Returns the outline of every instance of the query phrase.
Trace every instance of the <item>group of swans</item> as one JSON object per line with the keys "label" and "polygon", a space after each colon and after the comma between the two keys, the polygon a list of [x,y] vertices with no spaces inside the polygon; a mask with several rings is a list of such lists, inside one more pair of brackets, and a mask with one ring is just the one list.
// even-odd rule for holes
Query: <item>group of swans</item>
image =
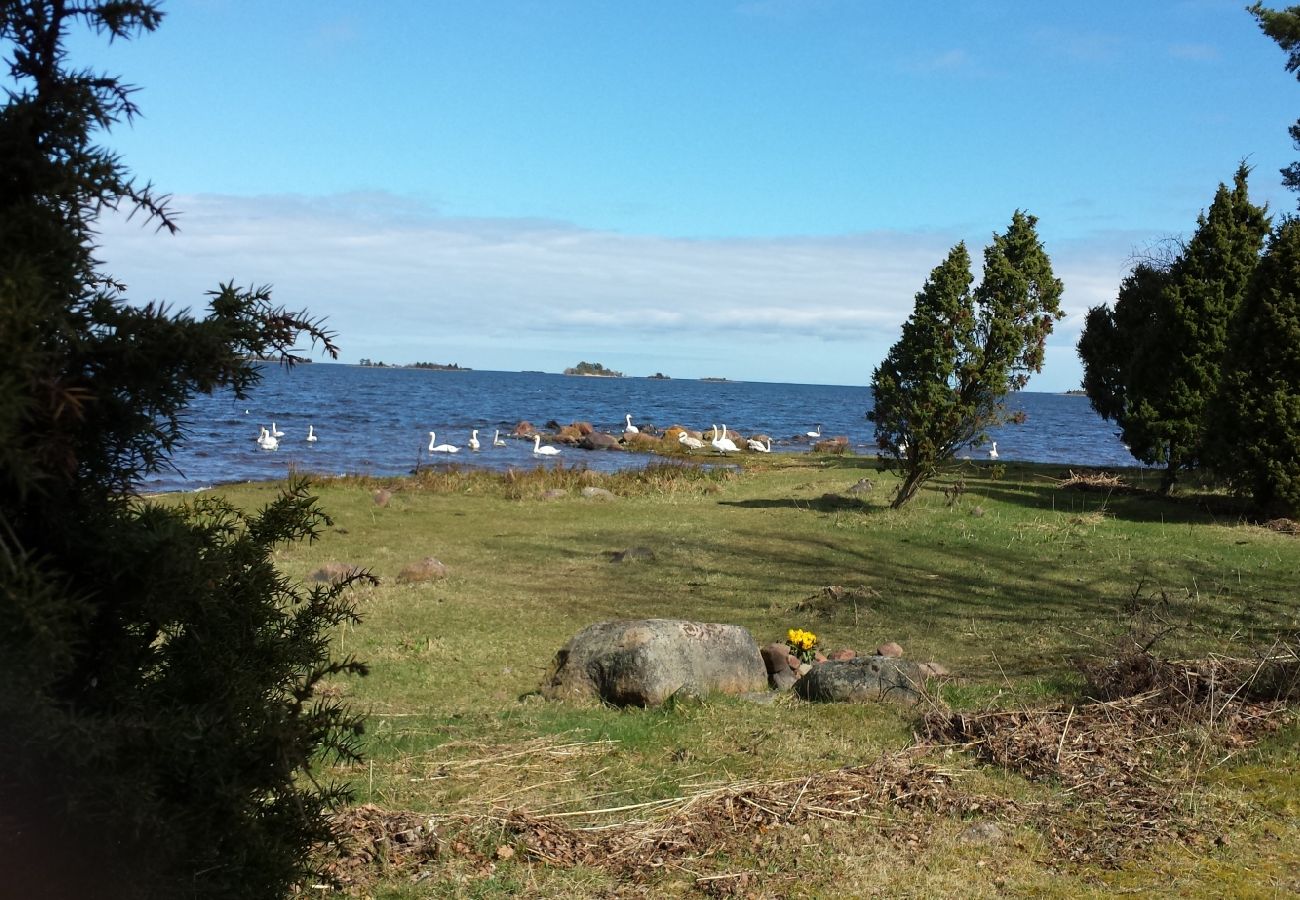
{"label": "group of swans", "polygon": [[[436,443],[436,431],[429,431],[429,441],[427,452],[431,453],[450,454],[458,453],[461,448],[448,443]],[[557,455],[562,451],[552,446],[540,447],[540,435],[535,435],[534,454],[545,456]],[[473,429],[467,445],[471,451],[478,451],[481,447],[477,429]],[[501,435],[500,430],[496,428],[492,442],[493,447],[506,447],[506,441]]]}
{"label": "group of swans", "polygon": [[727,429],[725,424],[723,424],[721,433],[719,436],[717,425],[713,426],[714,437],[710,442],[713,447],[720,453],[733,452],[739,452],[739,448],[731,439],[727,437]]}
{"label": "group of swans", "polygon": [[[284,437],[286,433],[279,429],[273,420],[270,429],[261,426],[256,442],[261,449],[273,451],[279,449],[279,438]],[[309,425],[306,441],[313,444],[319,440],[314,431],[314,426]]]}
{"label": "group of swans", "polygon": [[[739,452],[739,448],[734,441],[727,437],[727,427],[723,423],[720,433],[717,425],[712,426],[713,437],[708,443],[720,453]],[[702,449],[706,446],[705,442],[683,431],[678,434],[678,442],[690,450]],[[771,438],[765,444],[753,439],[747,440],[747,446],[751,451],[767,453],[771,453]]]}

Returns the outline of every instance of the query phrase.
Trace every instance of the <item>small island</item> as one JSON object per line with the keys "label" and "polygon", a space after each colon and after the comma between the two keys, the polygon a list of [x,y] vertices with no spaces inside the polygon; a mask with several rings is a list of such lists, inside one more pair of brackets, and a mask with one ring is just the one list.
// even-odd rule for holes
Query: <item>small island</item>
{"label": "small island", "polygon": [[723,377],[702,377],[698,380],[702,382],[717,383],[725,383],[730,381],[730,379]]}
{"label": "small island", "polygon": [[594,377],[612,377],[619,378],[624,377],[622,372],[605,368],[601,363],[590,363],[582,360],[577,366],[565,369],[563,374],[568,375],[572,375]]}
{"label": "small island", "polygon": [[447,364],[428,362],[418,362],[406,364],[391,364],[378,360],[372,360],[368,358],[362,358],[357,365],[364,367],[385,368],[410,368],[441,371],[474,371],[468,367],[463,367],[455,363]]}
{"label": "small island", "polygon": [[653,380],[670,380],[670,377],[665,374],[661,372],[656,372],[656,373],[647,377],[648,379]]}

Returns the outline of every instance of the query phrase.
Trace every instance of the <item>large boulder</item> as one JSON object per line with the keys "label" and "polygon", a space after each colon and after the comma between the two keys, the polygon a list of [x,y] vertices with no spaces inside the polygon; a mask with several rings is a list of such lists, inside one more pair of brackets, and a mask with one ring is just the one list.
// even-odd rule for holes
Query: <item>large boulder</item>
{"label": "large boulder", "polygon": [[593,431],[583,436],[577,445],[588,450],[622,450],[622,446],[616,438],[608,434]]}
{"label": "large boulder", "polygon": [[916,663],[900,659],[877,656],[867,656],[844,660],[830,660],[814,667],[795,684],[795,692],[805,700],[821,702],[868,702],[882,699],[905,703],[916,703],[920,698],[920,692],[925,680],[923,672]]}
{"label": "large boulder", "polygon": [[557,653],[541,690],[549,699],[597,699],[616,705],[659,706],[675,694],[701,696],[713,693],[738,694],[761,691],[767,688],[767,671],[756,643],[746,628],[734,625],[703,623],[666,619],[645,619],[595,623],[577,634]]}

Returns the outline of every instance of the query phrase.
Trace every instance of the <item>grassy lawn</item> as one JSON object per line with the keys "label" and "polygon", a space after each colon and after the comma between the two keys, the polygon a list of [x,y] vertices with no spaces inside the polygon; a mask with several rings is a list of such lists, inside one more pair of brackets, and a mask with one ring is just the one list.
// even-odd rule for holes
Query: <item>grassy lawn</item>
{"label": "grassy lawn", "polygon": [[[1300,629],[1300,539],[1243,520],[1223,498],[1195,490],[1172,500],[1142,492],[1084,492],[1062,489],[1060,467],[979,464],[933,483],[901,512],[887,509],[893,478],[868,459],[777,457],[715,474],[430,474],[402,481],[326,481],[317,492],[335,523],[315,545],[286,548],[279,561],[285,572],[304,579],[329,560],[366,566],[382,581],[357,593],[364,623],[337,635],[337,649],[370,662],[370,677],[329,685],[369,715],[365,765],[334,773],[353,782],[358,803],[435,818],[440,840],[436,858],[378,860],[355,889],[375,897],[822,896],[1083,896],[1114,893],[1263,897],[1300,891],[1300,785],[1295,726],[1278,713],[1260,740],[1216,743],[1199,724],[1154,743],[1151,767],[1174,812],[1097,849],[1078,853],[1054,838],[1054,822],[1106,819],[1106,793],[1078,793],[1062,779],[1034,778],[955,746],[913,749],[923,711],[1070,708],[1088,699],[1078,661],[1110,658],[1129,635],[1162,636],[1152,652],[1169,659],[1263,655]],[[810,705],[784,695],[771,704],[716,697],[648,711],[548,703],[534,694],[553,654],[576,632],[597,620],[668,617],[745,625],[761,645],[798,626],[815,631],[826,649],[900,643],[911,660],[942,662],[954,675],[922,710],[890,706]],[[866,796],[871,784],[895,784],[881,759],[913,767],[886,802],[859,802],[852,815],[813,805]],[[446,563],[450,576],[427,584],[397,584],[399,569],[428,555]],[[233,501],[254,508],[274,495],[273,484],[222,488]],[[685,836],[691,848],[648,866],[655,849]],[[654,558],[611,563],[612,551],[648,547]],[[866,476],[875,483],[868,494],[828,499]],[[614,491],[614,501],[582,498],[588,482]],[[998,823],[993,838],[973,837],[972,823]],[[384,507],[371,498],[380,486],[393,493]],[[544,853],[536,839],[562,828]],[[556,485],[569,487],[564,498],[543,498]]]}

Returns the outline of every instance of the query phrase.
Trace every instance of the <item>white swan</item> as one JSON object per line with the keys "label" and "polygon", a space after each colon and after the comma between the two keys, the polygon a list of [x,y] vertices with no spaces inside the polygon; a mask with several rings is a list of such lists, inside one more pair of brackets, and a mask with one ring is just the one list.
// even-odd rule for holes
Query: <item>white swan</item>
{"label": "white swan", "polygon": [[699,439],[689,435],[684,431],[679,433],[678,441],[690,450],[703,449],[705,443]]}
{"label": "white swan", "polygon": [[476,430],[472,430],[470,439],[467,444],[472,451],[478,451],[480,448],[480,443],[477,437],[478,431]]}
{"label": "white swan", "polygon": [[735,443],[727,437],[727,430],[724,423],[722,426],[721,437],[717,436],[718,434],[716,424],[714,427],[715,438],[710,443],[717,449],[719,453],[734,452],[740,451]]}
{"label": "white swan", "polygon": [[807,437],[814,438],[821,438],[821,433],[822,425],[820,423],[816,424],[816,425],[814,430],[805,433]]}
{"label": "white swan", "polygon": [[991,460],[995,460],[999,458],[997,447],[997,442],[993,440],[991,448],[989,451],[989,457]]}
{"label": "white swan", "polygon": [[502,438],[501,438],[499,429],[497,429],[494,434],[493,445],[495,447],[502,447],[506,446],[506,441]]}
{"label": "white swan", "polygon": [[540,434],[535,434],[534,448],[533,452],[535,455],[554,456],[560,454],[560,449],[549,445],[544,447],[540,445],[541,438]]}
{"label": "white swan", "polygon": [[898,448],[897,452],[900,457],[905,457],[908,452],[908,444],[906,440],[900,440],[898,444]]}
{"label": "white swan", "polygon": [[769,438],[766,443],[766,446],[760,441],[753,439],[749,439],[747,442],[747,446],[751,451],[765,453],[771,453],[771,439]]}
{"label": "white swan", "polygon": [[270,433],[271,436],[276,438],[283,437],[285,433],[282,431],[277,429],[276,423],[273,421],[271,426]]}
{"label": "white swan", "polygon": [[449,444],[435,444],[437,434],[433,431],[429,431],[430,439],[428,448],[428,452],[433,453],[454,453],[459,452],[459,448]]}
{"label": "white swan", "polygon": [[630,414],[626,414],[626,425],[625,432],[634,434],[639,433],[639,429],[634,425],[632,423],[632,418]]}
{"label": "white swan", "polygon": [[278,439],[263,426],[262,432],[257,441],[260,448],[264,450],[269,450],[273,451],[278,449]]}
{"label": "white swan", "polygon": [[309,425],[309,432],[306,438],[306,441],[311,442],[317,442],[318,438],[314,432],[314,426]]}

